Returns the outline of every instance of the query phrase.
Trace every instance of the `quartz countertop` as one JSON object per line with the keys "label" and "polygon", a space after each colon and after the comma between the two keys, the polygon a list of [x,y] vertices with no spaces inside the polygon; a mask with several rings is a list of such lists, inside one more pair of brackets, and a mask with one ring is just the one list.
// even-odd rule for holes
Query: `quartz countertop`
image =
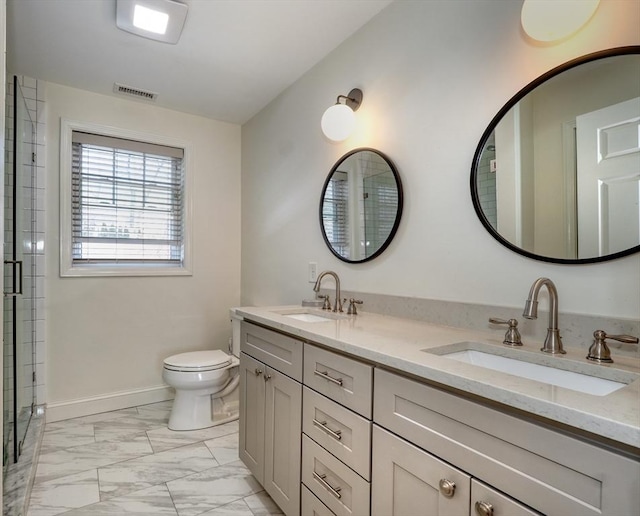
{"label": "quartz countertop", "polygon": [[[365,360],[436,383],[459,390],[627,445],[640,449],[640,359],[617,356],[613,351],[614,364],[597,364],[586,361],[584,349],[566,348],[567,354],[559,356],[546,355],[540,352],[541,343],[524,342],[524,346],[513,349],[502,344],[504,330],[486,331],[454,328],[419,321],[359,311],[357,316],[345,316],[320,322],[307,322],[292,318],[286,314],[305,311],[330,317],[334,314],[297,306],[273,307],[240,307],[234,309],[235,313],[248,320]],[[561,365],[563,369],[625,382],[631,377],[636,379],[622,388],[604,396],[591,395],[457,361],[424,351],[459,343],[479,343],[490,348],[497,354],[525,357],[529,353],[535,353],[535,362],[551,365]]]}

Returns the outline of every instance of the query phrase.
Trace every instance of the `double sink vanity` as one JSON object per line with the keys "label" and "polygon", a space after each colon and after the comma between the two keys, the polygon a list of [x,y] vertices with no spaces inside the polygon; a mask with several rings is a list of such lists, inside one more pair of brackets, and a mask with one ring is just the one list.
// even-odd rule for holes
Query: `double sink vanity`
{"label": "double sink vanity", "polygon": [[351,316],[313,308],[294,306],[235,309],[242,318],[241,355],[240,457],[286,515],[412,515],[416,514],[535,515],[634,515],[640,512],[640,361],[636,358],[616,356],[614,365],[588,362],[582,349],[567,348],[563,356],[540,353],[540,342],[515,348],[502,345],[501,335],[364,312]]}
{"label": "double sink vanity", "polygon": [[[549,320],[546,338],[522,344],[516,319],[489,321],[509,326],[503,340],[492,333],[388,316],[359,310],[363,300],[351,299],[344,315],[338,275],[327,270],[318,276],[314,289],[317,296],[323,276],[334,276],[336,291],[334,305],[323,295],[325,310],[302,306],[235,309],[242,318],[240,369],[240,458],[286,515],[475,516],[640,516],[640,359],[609,352],[605,339],[637,343],[636,337],[595,332],[591,349],[563,348],[558,327],[558,298],[555,286],[547,277],[533,283],[523,315],[527,319],[537,319],[537,296],[542,286],[548,290]],[[554,68],[520,90],[495,116],[480,139],[471,168],[471,198],[481,224],[500,244],[529,259],[567,265],[595,264],[640,252],[637,227],[626,213],[637,213],[637,191],[627,186],[638,163],[636,114],[640,108],[638,81],[639,45],[597,52]],[[377,258],[390,244],[399,226],[404,204],[401,176],[389,157],[373,148],[352,149],[335,163],[325,181],[319,207],[321,234],[332,254],[344,263],[357,264]],[[607,154],[606,160],[627,159],[608,173],[607,181],[594,181],[593,157]],[[625,113],[606,123],[604,140],[586,121],[596,114]],[[595,201],[599,183],[612,185],[602,206]],[[468,313],[453,313],[446,324],[463,324]],[[587,325],[599,325],[602,318],[588,317]],[[566,192],[566,202],[557,202],[557,192]]]}

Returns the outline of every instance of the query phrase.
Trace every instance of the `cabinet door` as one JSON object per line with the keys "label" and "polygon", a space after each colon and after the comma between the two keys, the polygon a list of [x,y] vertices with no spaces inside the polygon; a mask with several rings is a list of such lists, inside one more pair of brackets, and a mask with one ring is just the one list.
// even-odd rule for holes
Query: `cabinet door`
{"label": "cabinet door", "polygon": [[480,482],[476,479],[472,479],[471,486],[471,501],[470,514],[474,516],[539,516],[541,514],[526,507],[503,494]]}
{"label": "cabinet door", "polygon": [[299,514],[300,508],[301,433],[301,417],[302,389],[301,384],[283,374],[278,372],[271,368],[267,368],[264,377],[266,389],[265,418],[265,461],[263,486],[286,515],[290,516]]}
{"label": "cabinet door", "polygon": [[420,514],[435,516],[449,515],[454,516],[469,514],[470,486],[470,476],[454,468],[422,450],[374,425],[373,434],[373,450],[371,515],[384,516],[414,516]]}
{"label": "cabinet door", "polygon": [[241,352],[240,357],[240,384],[239,389],[240,399],[239,457],[259,482],[264,486],[264,442],[265,420],[265,385],[264,376],[267,368],[260,362]]}

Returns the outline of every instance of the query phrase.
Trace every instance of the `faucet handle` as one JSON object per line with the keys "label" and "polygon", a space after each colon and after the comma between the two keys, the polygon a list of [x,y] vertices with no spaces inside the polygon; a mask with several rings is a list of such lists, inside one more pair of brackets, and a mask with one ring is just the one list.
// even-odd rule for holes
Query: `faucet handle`
{"label": "faucet handle", "polygon": [[503,344],[510,346],[523,346],[520,333],[517,328],[518,324],[517,320],[513,318],[508,320],[506,320],[495,318],[489,318],[489,322],[493,324],[508,325],[508,328],[506,332],[504,337]]}
{"label": "faucet handle", "polygon": [[331,304],[329,299],[329,295],[318,295],[317,297],[324,300],[322,308],[324,310],[332,310]]}
{"label": "faucet handle", "polygon": [[602,330],[596,330],[593,335],[594,337],[594,341],[588,351],[587,359],[593,361],[600,363],[613,363],[614,361],[611,357],[610,350],[606,343],[606,339],[610,339],[625,343],[637,344],[640,340],[638,338],[630,335],[608,335]]}
{"label": "faucet handle", "polygon": [[356,304],[363,304],[363,300],[357,300],[353,298],[349,298],[349,305],[347,313],[347,315],[357,315],[357,311]]}

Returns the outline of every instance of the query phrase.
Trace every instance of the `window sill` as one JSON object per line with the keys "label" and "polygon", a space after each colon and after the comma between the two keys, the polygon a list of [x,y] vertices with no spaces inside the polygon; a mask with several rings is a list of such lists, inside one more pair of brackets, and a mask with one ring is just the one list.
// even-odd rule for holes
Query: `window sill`
{"label": "window sill", "polygon": [[135,277],[158,276],[192,276],[193,274],[189,267],[179,266],[172,267],[161,265],[136,265],[138,266],[124,265],[119,266],[115,265],[104,266],[106,265],[91,265],[75,266],[67,268],[61,268],[60,277]]}

